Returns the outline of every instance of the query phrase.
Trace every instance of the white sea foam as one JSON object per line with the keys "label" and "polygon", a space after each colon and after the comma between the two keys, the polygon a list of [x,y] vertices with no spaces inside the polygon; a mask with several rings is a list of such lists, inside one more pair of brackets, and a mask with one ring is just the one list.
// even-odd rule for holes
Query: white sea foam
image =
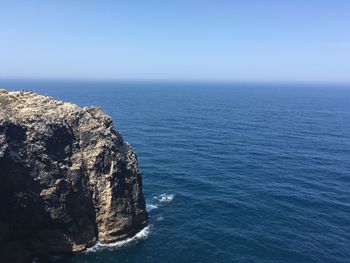
{"label": "white sea foam", "polygon": [[157,221],[163,221],[164,219],[164,217],[160,216],[158,216],[156,220]]}
{"label": "white sea foam", "polygon": [[118,248],[132,245],[133,244],[139,240],[147,238],[150,232],[150,226],[147,226],[140,231],[134,236],[130,238],[124,239],[126,240],[119,241],[112,243],[106,244],[102,244],[98,241],[93,247],[87,249],[87,253],[91,252],[95,252],[102,249],[114,248]]}
{"label": "white sea foam", "polygon": [[153,204],[146,204],[146,208],[147,212],[149,212],[158,208],[158,206]]}
{"label": "white sea foam", "polygon": [[174,194],[164,194],[164,193],[160,195],[159,198],[159,202],[164,203],[168,203],[172,202],[175,196]]}
{"label": "white sea foam", "polygon": [[163,193],[158,196],[155,196],[152,198],[161,203],[168,203],[172,202],[175,196],[174,194]]}

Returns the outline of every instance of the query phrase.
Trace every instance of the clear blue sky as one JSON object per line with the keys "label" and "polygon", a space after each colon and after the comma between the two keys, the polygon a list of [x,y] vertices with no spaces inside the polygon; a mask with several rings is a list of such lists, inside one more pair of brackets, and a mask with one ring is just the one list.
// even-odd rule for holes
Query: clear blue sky
{"label": "clear blue sky", "polygon": [[350,0],[236,0],[227,1],[215,0],[209,1],[171,0],[79,1],[0,1],[0,77],[44,78],[111,79],[176,79],[223,80],[332,81],[350,81]]}

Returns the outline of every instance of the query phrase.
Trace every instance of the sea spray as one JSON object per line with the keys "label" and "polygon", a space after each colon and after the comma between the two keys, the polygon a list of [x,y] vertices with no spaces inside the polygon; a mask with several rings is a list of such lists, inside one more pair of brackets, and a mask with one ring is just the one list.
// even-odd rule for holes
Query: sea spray
{"label": "sea spray", "polygon": [[111,249],[124,247],[132,245],[136,243],[140,240],[145,239],[149,236],[151,228],[151,225],[148,225],[140,231],[134,236],[121,241],[113,242],[114,243],[103,244],[98,241],[93,247],[87,249],[86,253],[94,252],[105,249]]}

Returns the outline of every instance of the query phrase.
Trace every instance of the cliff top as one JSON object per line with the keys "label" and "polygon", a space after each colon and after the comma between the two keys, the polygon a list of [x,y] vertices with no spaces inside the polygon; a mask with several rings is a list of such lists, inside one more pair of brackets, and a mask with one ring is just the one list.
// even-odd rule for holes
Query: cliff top
{"label": "cliff top", "polygon": [[0,89],[0,105],[2,106],[0,109],[0,116],[5,119],[10,118],[14,118],[18,121],[21,119],[27,119],[33,116],[40,115],[47,118],[55,118],[60,119],[66,117],[66,115],[77,110],[78,110],[78,106],[74,104],[61,101],[54,100],[53,98],[36,94],[36,93],[29,91],[23,91],[9,92],[3,89]]}
{"label": "cliff top", "polygon": [[4,89],[0,89],[0,121],[9,120],[21,123],[32,122],[40,120],[45,120],[45,122],[61,122],[71,118],[78,114],[82,114],[87,112],[94,115],[94,117],[98,117],[98,119],[102,119],[104,123],[112,124],[112,119],[103,112],[100,107],[87,107],[81,108],[75,104],[54,99],[54,98],[37,94],[31,91],[8,91]]}

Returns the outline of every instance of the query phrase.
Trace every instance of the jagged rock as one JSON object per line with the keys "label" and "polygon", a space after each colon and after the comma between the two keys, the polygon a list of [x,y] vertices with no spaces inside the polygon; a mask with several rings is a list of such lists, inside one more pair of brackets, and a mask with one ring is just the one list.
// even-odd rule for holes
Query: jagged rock
{"label": "jagged rock", "polygon": [[133,235],[147,224],[148,217],[142,192],[142,182],[136,156],[129,144],[123,141],[122,135],[113,128],[111,119],[98,107],[81,108],[73,104],[55,100],[49,97],[38,95],[32,92],[9,92],[0,89],[0,262],[31,262],[32,257],[83,251],[98,240],[103,243],[113,242]]}

